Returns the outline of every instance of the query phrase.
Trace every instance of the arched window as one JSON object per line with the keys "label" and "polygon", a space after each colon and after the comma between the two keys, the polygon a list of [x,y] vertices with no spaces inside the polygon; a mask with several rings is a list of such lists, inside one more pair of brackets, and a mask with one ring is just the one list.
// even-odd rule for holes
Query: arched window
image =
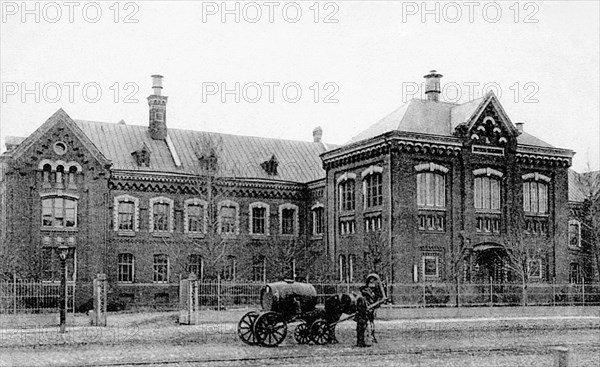
{"label": "arched window", "polygon": [[321,204],[316,204],[311,208],[312,212],[312,235],[322,235],[324,232],[324,206]]}
{"label": "arched window", "polygon": [[64,168],[62,165],[58,165],[56,169],[56,183],[57,187],[62,188],[63,186],[63,180]]}
{"label": "arched window", "polygon": [[503,173],[490,168],[481,168],[473,171],[474,176],[474,205],[476,213],[476,231],[485,234],[496,234],[501,232],[501,180]]}
{"label": "arched window", "polygon": [[280,234],[285,235],[297,235],[299,230],[298,215],[298,208],[296,205],[287,203],[289,204],[283,204],[279,206],[280,232]]}
{"label": "arched window", "polygon": [[229,200],[224,200],[218,204],[218,222],[219,220],[218,231],[219,233],[225,235],[235,235],[239,234],[239,206],[236,202]]}
{"label": "arched window", "polygon": [[581,247],[581,223],[577,220],[569,220],[569,228],[568,232],[569,238],[569,245],[575,247]]}
{"label": "arched window", "polygon": [[526,214],[538,215],[539,214],[543,215],[548,213],[548,184],[550,181],[549,177],[536,173],[523,175],[523,209]]}
{"label": "arched window", "polygon": [[444,232],[446,220],[446,175],[449,169],[440,165],[433,163],[424,163],[415,166],[417,186],[417,205],[419,212],[419,230],[424,231],[429,231]]}
{"label": "arched window", "polygon": [[363,171],[361,175],[363,180],[363,192],[364,208],[366,209],[375,207],[383,205],[383,180],[382,176],[383,168],[378,166],[371,166]]}
{"label": "arched window", "polygon": [[77,183],[76,177],[77,173],[77,167],[73,166],[72,165],[69,169],[68,178],[68,187],[71,188],[75,188]]}
{"label": "arched window", "polygon": [[338,266],[339,272],[339,278],[340,282],[345,282],[347,279],[347,277],[346,256],[342,254],[343,255],[339,255],[339,262]]}
{"label": "arched window", "polygon": [[51,183],[50,184],[50,179],[52,168],[50,164],[45,164],[43,167],[43,186],[46,187],[50,187]]}
{"label": "arched window", "polygon": [[187,233],[191,235],[198,234],[203,234],[207,232],[207,210],[208,204],[204,201],[196,198],[192,199],[185,200],[184,205],[184,233]]}
{"label": "arched window", "polygon": [[203,259],[201,255],[199,254],[190,254],[188,260],[188,273],[190,274],[194,274],[199,281],[203,278]]}

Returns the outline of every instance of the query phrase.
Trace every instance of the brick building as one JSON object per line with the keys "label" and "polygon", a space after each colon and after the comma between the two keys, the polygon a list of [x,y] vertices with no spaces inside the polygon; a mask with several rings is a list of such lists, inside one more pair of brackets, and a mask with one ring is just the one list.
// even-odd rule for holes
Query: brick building
{"label": "brick building", "polygon": [[569,278],[568,239],[568,169],[574,152],[554,147],[524,132],[522,124],[513,124],[493,93],[461,105],[439,101],[441,75],[433,72],[425,77],[427,100],[413,99],[339,148],[322,142],[322,129],[315,128],[311,143],[172,129],[166,124],[167,97],[162,95],[162,77],[153,75],[153,93],[149,97],[149,122],[148,126],[75,120],[60,109],[26,139],[7,137],[7,151],[0,156],[1,232],[4,273],[17,272],[19,276],[56,281],[58,272],[55,248],[62,242],[76,248],[68,276],[87,283],[98,273],[108,273],[113,296],[138,302],[163,301],[176,298],[178,278],[193,273],[204,279],[217,277],[262,281],[291,277],[360,281],[366,272],[374,270],[397,282],[450,280],[457,273],[467,282],[490,278],[508,282],[515,274],[508,265],[518,257],[527,256],[527,270],[532,279],[565,281]]}

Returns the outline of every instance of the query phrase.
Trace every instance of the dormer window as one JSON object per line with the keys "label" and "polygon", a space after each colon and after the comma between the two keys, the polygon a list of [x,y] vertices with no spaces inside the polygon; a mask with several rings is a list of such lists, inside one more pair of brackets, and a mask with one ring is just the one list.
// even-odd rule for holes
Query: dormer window
{"label": "dormer window", "polygon": [[139,149],[132,153],[135,159],[138,166],[144,166],[149,167],[150,162],[150,158],[151,152],[147,145],[144,143]]}
{"label": "dormer window", "polygon": [[278,161],[274,154],[269,160],[262,163],[261,166],[265,171],[268,175],[277,175],[278,173],[277,168],[278,170]]}

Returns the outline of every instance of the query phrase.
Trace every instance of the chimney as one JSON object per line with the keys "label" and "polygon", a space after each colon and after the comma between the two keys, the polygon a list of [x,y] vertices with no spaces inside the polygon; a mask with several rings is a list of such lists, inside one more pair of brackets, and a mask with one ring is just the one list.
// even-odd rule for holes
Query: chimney
{"label": "chimney", "polygon": [[322,138],[323,132],[322,128],[319,126],[313,130],[313,141],[317,143],[320,143]]}
{"label": "chimney", "polygon": [[520,132],[524,132],[524,122],[518,122],[515,124],[518,131]]}
{"label": "chimney", "polygon": [[152,75],[152,82],[153,94],[147,97],[149,108],[149,132],[152,139],[157,140],[163,140],[167,137],[166,116],[166,105],[168,97],[162,95],[162,80],[163,76],[159,75]]}
{"label": "chimney", "polygon": [[444,75],[438,74],[436,70],[431,70],[428,75],[425,75],[424,78],[426,79],[425,86],[425,93],[427,97],[427,100],[438,102],[439,98],[439,94],[441,93],[440,78]]}

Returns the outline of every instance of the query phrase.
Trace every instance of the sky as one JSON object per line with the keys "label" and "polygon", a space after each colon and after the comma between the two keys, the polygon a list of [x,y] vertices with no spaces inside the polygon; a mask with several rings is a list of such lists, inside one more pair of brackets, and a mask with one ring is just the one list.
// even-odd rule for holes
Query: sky
{"label": "sky", "polygon": [[443,75],[441,100],[462,103],[481,96],[488,90],[495,91],[512,122],[524,122],[525,131],[557,147],[575,150],[573,168],[578,171],[599,170],[600,158],[599,2],[595,1],[498,1],[494,2],[330,1],[249,2],[229,1],[150,1],[42,2],[0,1],[0,79],[1,85],[0,124],[0,151],[4,151],[5,136],[28,136],[61,107],[74,119],[146,125],[148,121],[147,96],[151,94],[151,74],[163,74],[163,95],[168,96],[167,126],[174,128],[310,141],[314,127],[323,127],[323,141],[341,145],[412,98],[422,98],[422,78],[433,68]]}

